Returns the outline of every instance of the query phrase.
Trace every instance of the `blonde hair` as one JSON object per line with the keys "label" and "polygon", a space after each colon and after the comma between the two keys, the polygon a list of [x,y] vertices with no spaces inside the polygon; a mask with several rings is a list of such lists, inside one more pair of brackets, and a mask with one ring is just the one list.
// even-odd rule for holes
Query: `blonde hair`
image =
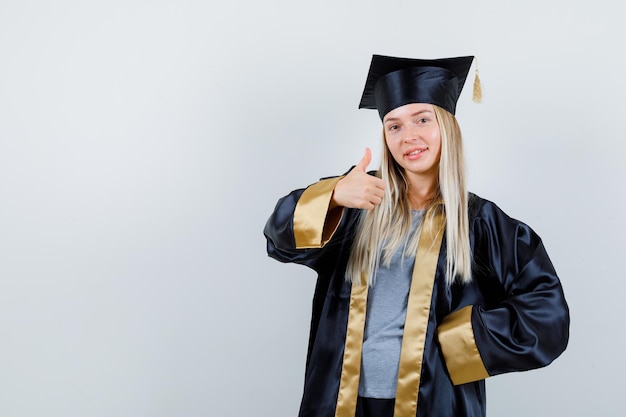
{"label": "blonde hair", "polygon": [[[383,202],[372,210],[362,210],[358,222],[356,234],[346,272],[346,279],[354,284],[367,284],[372,285],[375,281],[375,275],[382,261],[383,265],[389,266],[393,254],[402,246],[403,256],[414,256],[417,250],[419,231],[410,236],[411,222],[411,210],[408,193],[409,187],[402,167],[397,164],[387,146],[383,132],[383,152],[380,169],[377,174],[387,185]],[[471,264],[472,260],[469,239],[469,225],[465,176],[465,168],[461,132],[456,119],[452,114],[437,106],[433,105],[441,136],[441,151],[437,189],[437,193],[424,217],[430,217],[442,210],[446,215],[446,281],[449,286],[458,278],[461,283],[471,282]]]}

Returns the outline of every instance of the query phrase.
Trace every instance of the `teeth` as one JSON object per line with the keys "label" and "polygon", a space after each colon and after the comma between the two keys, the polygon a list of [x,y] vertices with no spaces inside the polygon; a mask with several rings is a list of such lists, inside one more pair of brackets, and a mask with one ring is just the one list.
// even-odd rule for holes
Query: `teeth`
{"label": "teeth", "polygon": [[414,151],[409,153],[409,155],[417,155],[419,153],[423,152],[423,150],[416,150]]}

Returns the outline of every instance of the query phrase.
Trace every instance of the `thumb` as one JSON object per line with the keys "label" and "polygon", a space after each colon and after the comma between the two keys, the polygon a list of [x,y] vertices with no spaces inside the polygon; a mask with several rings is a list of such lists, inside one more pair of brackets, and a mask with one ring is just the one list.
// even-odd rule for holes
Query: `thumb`
{"label": "thumb", "polygon": [[354,169],[359,170],[363,172],[365,172],[367,168],[371,161],[372,155],[371,156],[371,151],[369,148],[365,148],[365,153],[363,157],[355,167]]}

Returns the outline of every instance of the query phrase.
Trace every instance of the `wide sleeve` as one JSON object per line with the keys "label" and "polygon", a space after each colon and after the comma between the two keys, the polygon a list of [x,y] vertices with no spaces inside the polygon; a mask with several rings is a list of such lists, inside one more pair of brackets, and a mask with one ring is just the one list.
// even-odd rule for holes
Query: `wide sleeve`
{"label": "wide sleeve", "polygon": [[[569,336],[569,311],[560,281],[539,236],[528,226],[510,218],[494,206],[485,209],[486,214],[474,222],[474,256],[476,268],[473,285],[479,287],[482,293],[491,293],[484,303],[464,306],[446,317],[438,330],[438,336],[449,373],[454,384],[461,384],[508,372],[523,371],[546,366],[559,356],[566,348]],[[492,301],[494,293],[499,293],[497,302]]]}
{"label": "wide sleeve", "polygon": [[321,256],[322,252],[314,250],[323,248],[334,235],[341,221],[344,209],[339,207],[329,211],[330,201],[336,184],[342,177],[325,178],[305,189],[296,190],[279,200],[264,229],[264,234],[267,240],[267,249],[268,255],[282,262],[291,262],[303,264],[314,267],[315,262]]}

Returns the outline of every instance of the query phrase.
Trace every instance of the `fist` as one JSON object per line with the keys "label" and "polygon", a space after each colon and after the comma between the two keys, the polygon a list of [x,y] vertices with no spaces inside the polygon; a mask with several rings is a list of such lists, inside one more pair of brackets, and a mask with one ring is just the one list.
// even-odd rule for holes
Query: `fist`
{"label": "fist", "polygon": [[352,170],[342,179],[336,184],[332,199],[335,206],[339,206],[371,210],[381,203],[384,196],[386,185],[382,179],[367,174],[367,168],[371,161],[371,150],[366,147],[364,156]]}

